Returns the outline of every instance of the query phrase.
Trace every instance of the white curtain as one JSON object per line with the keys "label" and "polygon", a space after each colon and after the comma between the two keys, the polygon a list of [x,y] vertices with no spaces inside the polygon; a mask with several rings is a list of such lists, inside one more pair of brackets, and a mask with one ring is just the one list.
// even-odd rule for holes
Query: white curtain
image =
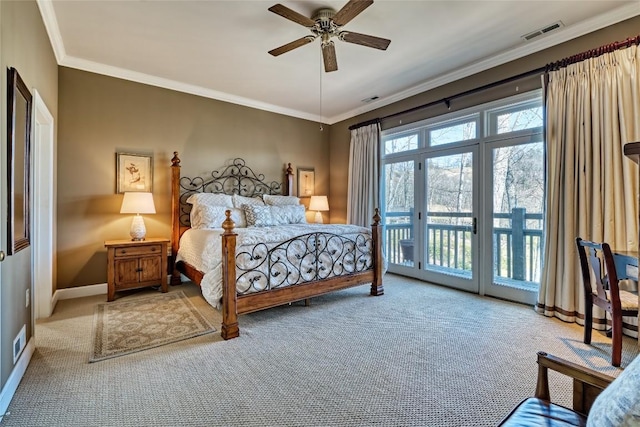
{"label": "white curtain", "polygon": [[376,123],[351,130],[348,183],[347,223],[364,226],[370,226],[374,215],[374,209],[379,206],[379,154],[380,132],[379,125]]}
{"label": "white curtain", "polygon": [[[549,73],[546,95],[547,195],[544,267],[536,310],[548,316],[554,316],[566,321],[584,324],[584,297],[575,242],[575,237],[607,243],[615,250],[638,251],[638,166],[623,154],[623,144],[640,140],[640,49],[635,45],[576,63]],[[627,334],[636,336],[637,332],[637,318],[624,318]],[[594,306],[594,326],[604,330],[604,313]]]}

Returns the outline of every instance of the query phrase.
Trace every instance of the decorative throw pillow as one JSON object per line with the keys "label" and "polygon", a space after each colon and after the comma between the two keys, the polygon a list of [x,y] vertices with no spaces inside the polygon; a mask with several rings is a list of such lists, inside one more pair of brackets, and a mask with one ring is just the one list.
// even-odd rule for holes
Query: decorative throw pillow
{"label": "decorative throw pillow", "polygon": [[272,216],[271,211],[271,207],[269,206],[248,205],[244,204],[242,208],[245,214],[247,226],[250,227],[254,226],[259,227],[277,225]]}
{"label": "decorative throw pillow", "polygon": [[263,199],[266,205],[276,206],[295,205],[300,205],[300,199],[294,196],[272,195],[268,195],[264,194]]}
{"label": "decorative throw pillow", "polygon": [[199,205],[197,210],[194,206],[191,212],[191,227],[198,229],[208,229],[221,228],[223,223],[226,219],[226,210],[231,210],[231,220],[234,221],[236,228],[242,228],[246,227],[246,221],[244,211],[240,209],[223,206],[217,206]]}
{"label": "decorative throw pillow", "polygon": [[233,200],[231,195],[220,193],[196,193],[189,196],[186,202],[195,206],[197,204],[205,204],[211,206],[220,206],[233,207]]}
{"label": "decorative throw pillow", "polygon": [[640,425],[640,394],[638,391],[638,384],[640,384],[640,356],[636,356],[634,360],[628,365],[610,385],[605,388],[602,392],[595,400],[589,412],[587,420],[587,427],[630,427]]}
{"label": "decorative throw pillow", "polygon": [[295,224],[306,223],[305,207],[302,205],[286,205],[284,206],[270,206],[271,210],[271,214],[274,222],[279,225],[291,224]]}
{"label": "decorative throw pillow", "polygon": [[255,197],[250,197],[242,196],[235,194],[233,196],[233,207],[238,208],[242,208],[243,205],[255,205],[264,206],[265,204],[263,200],[259,196]]}

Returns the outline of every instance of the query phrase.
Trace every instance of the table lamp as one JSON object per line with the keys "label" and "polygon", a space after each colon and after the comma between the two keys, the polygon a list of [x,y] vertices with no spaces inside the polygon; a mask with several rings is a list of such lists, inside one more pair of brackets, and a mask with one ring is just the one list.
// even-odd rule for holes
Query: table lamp
{"label": "table lamp", "polygon": [[141,241],[145,240],[146,230],[142,216],[140,214],[156,214],[152,193],[144,192],[125,192],[120,212],[122,214],[136,214],[133,218],[131,225],[130,232],[133,241]]}
{"label": "table lamp", "polygon": [[321,211],[328,211],[329,209],[328,200],[327,196],[311,196],[309,206],[309,210],[316,211],[315,218],[315,222],[320,224],[324,222],[322,216]]}

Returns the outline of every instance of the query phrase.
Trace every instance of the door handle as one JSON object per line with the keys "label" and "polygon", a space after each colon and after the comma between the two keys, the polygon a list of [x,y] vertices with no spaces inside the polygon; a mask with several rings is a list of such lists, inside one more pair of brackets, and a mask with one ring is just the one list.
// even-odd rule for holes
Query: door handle
{"label": "door handle", "polygon": [[478,218],[474,217],[472,223],[472,230],[473,234],[477,234],[477,219]]}
{"label": "door handle", "polygon": [[0,262],[4,261],[6,257],[6,256],[5,252],[0,250]]}

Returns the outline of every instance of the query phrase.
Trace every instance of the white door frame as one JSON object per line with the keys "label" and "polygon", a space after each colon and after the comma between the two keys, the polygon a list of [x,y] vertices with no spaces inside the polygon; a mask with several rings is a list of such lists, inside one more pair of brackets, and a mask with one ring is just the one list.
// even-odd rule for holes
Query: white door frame
{"label": "white door frame", "polygon": [[33,282],[32,287],[35,319],[49,317],[52,312],[54,243],[54,226],[54,162],[55,158],[54,145],[54,119],[37,90],[34,89],[33,104],[34,132],[33,143],[33,177],[34,187],[32,203],[33,209],[33,238],[32,271]]}

